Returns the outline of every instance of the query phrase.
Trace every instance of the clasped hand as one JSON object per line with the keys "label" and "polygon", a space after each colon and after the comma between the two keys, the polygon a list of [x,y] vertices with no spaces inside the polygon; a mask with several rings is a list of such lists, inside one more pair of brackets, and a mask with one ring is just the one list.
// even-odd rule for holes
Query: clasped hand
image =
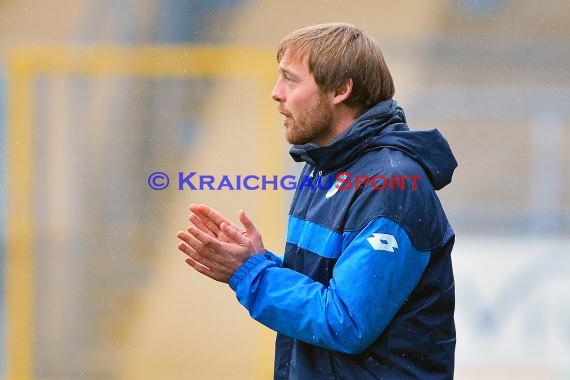
{"label": "clasped hand", "polygon": [[188,220],[194,225],[188,227],[186,231],[178,231],[177,236],[181,241],[178,245],[178,249],[187,255],[186,263],[200,273],[220,282],[227,283],[235,271],[248,259],[257,253],[265,253],[261,236],[249,218],[244,211],[239,211],[239,218],[244,228],[235,225],[215,210],[204,204],[191,204]]}

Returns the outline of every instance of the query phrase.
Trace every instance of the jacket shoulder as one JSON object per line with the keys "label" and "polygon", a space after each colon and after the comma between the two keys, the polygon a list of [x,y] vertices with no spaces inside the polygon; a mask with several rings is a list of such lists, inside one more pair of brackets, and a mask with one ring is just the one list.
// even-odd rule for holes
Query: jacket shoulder
{"label": "jacket shoulder", "polygon": [[404,153],[396,149],[383,148],[366,153],[349,169],[352,177],[356,180],[356,175],[361,175],[361,182],[368,178],[368,182],[363,184],[354,198],[350,208],[345,226],[345,230],[359,230],[371,220],[380,217],[388,218],[402,227],[407,233],[414,246],[420,250],[431,250],[441,243],[449,229],[448,222],[440,202],[428,177],[420,164]]}

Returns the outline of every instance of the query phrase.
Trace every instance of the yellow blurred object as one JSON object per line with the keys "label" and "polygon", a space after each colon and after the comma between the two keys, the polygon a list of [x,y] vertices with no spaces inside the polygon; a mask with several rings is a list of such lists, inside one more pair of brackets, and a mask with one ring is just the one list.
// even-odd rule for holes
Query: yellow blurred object
{"label": "yellow blurred object", "polygon": [[[269,63],[273,61],[273,55],[262,49],[222,46],[149,46],[138,48],[124,48],[116,47],[76,48],[56,47],[18,48],[8,53],[8,80],[10,84],[8,109],[9,161],[8,174],[10,207],[8,213],[6,279],[7,333],[7,379],[25,380],[34,378],[33,284],[34,272],[32,245],[34,237],[32,203],[32,178],[34,157],[32,131],[33,109],[32,82],[37,75],[133,75],[145,77],[185,77],[246,78],[254,80],[259,90],[260,105],[265,102],[272,84],[275,69]],[[257,368],[263,377],[271,371],[271,347],[266,333],[259,332],[259,340],[253,344],[257,351]],[[259,144],[258,151],[261,172],[268,173],[273,172],[268,164],[279,162],[280,153],[271,148],[271,144]],[[261,223],[277,226],[283,223],[284,210],[278,207],[264,207],[257,217]],[[273,119],[267,107],[259,107],[258,121],[260,125],[270,125]],[[276,138],[269,128],[255,128],[259,141],[270,141]],[[279,233],[269,228],[265,237],[266,241],[280,244]],[[274,203],[277,196],[266,191],[260,195],[260,201],[267,204]],[[158,363],[157,374],[165,375],[165,369]],[[176,370],[185,372],[183,367]],[[159,313],[168,313],[167,309]]]}

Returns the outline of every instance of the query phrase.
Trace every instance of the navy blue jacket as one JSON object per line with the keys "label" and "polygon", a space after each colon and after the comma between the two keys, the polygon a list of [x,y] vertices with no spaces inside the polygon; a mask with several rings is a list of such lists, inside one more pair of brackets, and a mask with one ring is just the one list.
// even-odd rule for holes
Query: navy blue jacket
{"label": "navy blue jacket", "polygon": [[275,379],[447,379],[453,377],[455,341],[454,312],[454,282],[450,255],[454,241],[454,235],[435,191],[448,184],[457,164],[446,141],[438,131],[408,131],[403,111],[392,99],[379,103],[360,117],[328,146],[318,147],[311,144],[292,147],[290,153],[296,161],[306,161],[290,209],[286,246],[283,260],[269,252],[253,256],[236,271],[229,282],[240,303],[248,309],[252,317],[277,332],[275,360]]}

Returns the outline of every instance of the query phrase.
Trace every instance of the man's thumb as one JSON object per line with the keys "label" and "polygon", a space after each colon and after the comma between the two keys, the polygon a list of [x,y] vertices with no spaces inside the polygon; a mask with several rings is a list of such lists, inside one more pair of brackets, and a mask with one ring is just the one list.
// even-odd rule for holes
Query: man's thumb
{"label": "man's thumb", "polygon": [[253,223],[246,214],[244,210],[240,210],[239,214],[239,218],[245,229],[247,234],[249,235],[256,232],[256,229]]}

